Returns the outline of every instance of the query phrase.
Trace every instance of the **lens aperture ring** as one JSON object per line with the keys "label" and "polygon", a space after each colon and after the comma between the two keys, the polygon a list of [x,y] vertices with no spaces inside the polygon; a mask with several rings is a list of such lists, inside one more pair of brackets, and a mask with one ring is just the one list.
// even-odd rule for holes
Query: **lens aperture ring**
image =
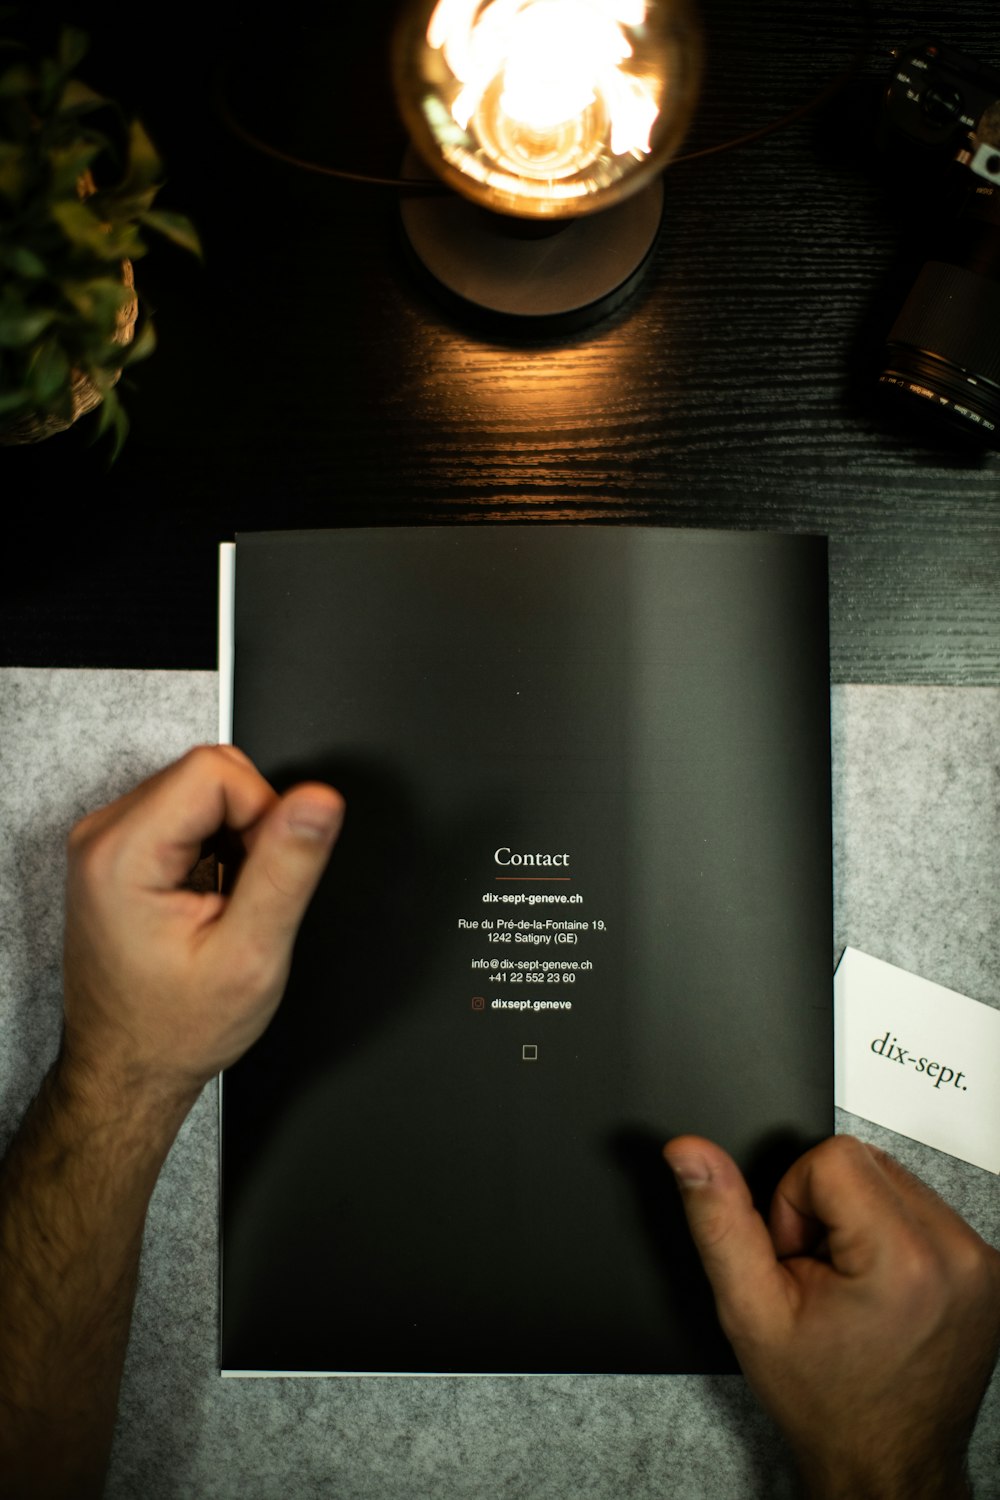
{"label": "lens aperture ring", "polygon": [[888,337],[879,383],[886,397],[902,400],[914,412],[918,409],[971,438],[994,447],[1000,446],[1000,285],[979,273],[938,260],[926,263]]}
{"label": "lens aperture ring", "polygon": [[979,273],[940,261],[929,261],[923,268],[888,337],[889,345],[905,345],[935,355],[972,376],[1000,386],[1000,285]]}

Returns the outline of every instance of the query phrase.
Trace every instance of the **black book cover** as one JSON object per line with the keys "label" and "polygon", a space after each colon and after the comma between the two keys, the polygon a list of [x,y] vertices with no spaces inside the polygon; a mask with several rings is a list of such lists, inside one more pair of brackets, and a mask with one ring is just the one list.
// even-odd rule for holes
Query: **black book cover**
{"label": "black book cover", "polygon": [[733,1368],[660,1146],[674,1133],[706,1133],[737,1156],[762,1207],[791,1159],[833,1129],[828,637],[825,538],[539,524],[239,535],[236,546],[233,738],[280,791],[303,778],[331,781],[348,799],[346,827],[302,928],[285,1000],[267,1033],[222,1080],[222,1367],[227,1371],[487,1373],[720,1371]]}

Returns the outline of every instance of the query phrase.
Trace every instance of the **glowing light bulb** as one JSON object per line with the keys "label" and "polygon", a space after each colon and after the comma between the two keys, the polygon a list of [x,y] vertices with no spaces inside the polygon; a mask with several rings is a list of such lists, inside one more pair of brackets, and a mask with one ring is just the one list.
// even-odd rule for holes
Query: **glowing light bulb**
{"label": "glowing light bulb", "polygon": [[661,170],[684,134],[696,99],[701,61],[700,32],[686,0],[430,0],[406,10],[395,38],[394,69],[400,107],[414,143],[431,167],[462,194],[496,211],[528,218],[575,217],[601,209],[639,189]]}

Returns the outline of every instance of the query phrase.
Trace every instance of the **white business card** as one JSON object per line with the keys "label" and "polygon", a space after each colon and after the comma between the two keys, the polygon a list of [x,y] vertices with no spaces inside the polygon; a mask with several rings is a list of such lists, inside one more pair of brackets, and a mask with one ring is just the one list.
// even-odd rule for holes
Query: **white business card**
{"label": "white business card", "polygon": [[1000,1011],[848,947],[835,974],[835,1098],[839,1107],[992,1172],[1000,1174]]}

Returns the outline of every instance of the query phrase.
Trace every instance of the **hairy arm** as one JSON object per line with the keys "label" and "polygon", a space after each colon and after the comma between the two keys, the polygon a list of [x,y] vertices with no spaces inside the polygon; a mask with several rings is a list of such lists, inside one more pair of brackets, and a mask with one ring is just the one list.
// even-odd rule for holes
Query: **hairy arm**
{"label": "hairy arm", "polygon": [[[147,1208],[160,1169],[185,1117],[207,1080],[236,1060],[269,1023],[284,991],[295,935],[339,830],[343,804],[332,788],[299,786],[280,799],[243,754],[228,747],[200,747],[115,803],[85,818],[70,835],[64,968],[64,1034],[59,1054],[0,1169],[0,1492],[6,1500],[88,1500],[101,1494],[111,1444]],[[247,853],[231,893],[194,892],[185,883],[204,842],[223,830],[238,837]]]}
{"label": "hairy arm", "polygon": [[7,1500],[70,1496],[83,1500],[100,1495],[113,1431],[147,1207],[158,1174],[190,1101],[169,1108],[165,1101],[105,1093],[73,1077],[72,1070],[60,1060],[46,1078],[0,1171],[0,1471]]}

